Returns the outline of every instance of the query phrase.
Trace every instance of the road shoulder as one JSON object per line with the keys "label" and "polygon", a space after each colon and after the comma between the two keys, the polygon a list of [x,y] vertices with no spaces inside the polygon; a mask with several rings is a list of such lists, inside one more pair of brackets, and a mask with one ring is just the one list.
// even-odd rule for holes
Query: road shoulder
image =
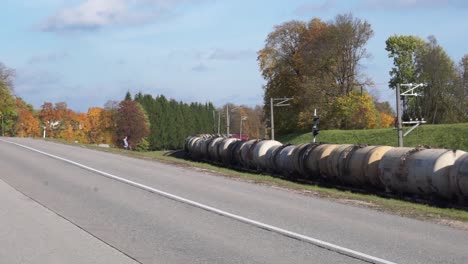
{"label": "road shoulder", "polygon": [[111,263],[132,264],[139,263],[94,237],[55,213],[19,192],[0,179],[0,198],[2,205],[0,212],[0,258],[3,263],[20,263],[24,264],[33,263],[89,263],[98,264]]}

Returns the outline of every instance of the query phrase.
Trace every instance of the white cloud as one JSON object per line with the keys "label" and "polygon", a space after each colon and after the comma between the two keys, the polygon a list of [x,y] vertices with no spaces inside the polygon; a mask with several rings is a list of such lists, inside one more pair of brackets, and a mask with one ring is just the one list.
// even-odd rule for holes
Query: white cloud
{"label": "white cloud", "polygon": [[81,31],[94,30],[107,26],[120,25],[137,25],[147,23],[156,19],[170,15],[175,7],[186,2],[195,3],[199,1],[173,0],[87,0],[75,6],[64,8],[48,18],[37,26],[39,30],[49,32]]}
{"label": "white cloud", "polygon": [[118,21],[123,19],[126,14],[127,8],[125,0],[88,0],[75,7],[63,9],[56,14],[50,17],[39,26],[40,30],[46,31],[82,30],[86,30],[99,28],[99,27],[115,23]]}

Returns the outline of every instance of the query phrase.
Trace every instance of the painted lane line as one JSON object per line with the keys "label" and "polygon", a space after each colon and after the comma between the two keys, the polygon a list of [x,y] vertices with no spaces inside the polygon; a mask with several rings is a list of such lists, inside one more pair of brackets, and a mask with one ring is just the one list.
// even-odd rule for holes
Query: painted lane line
{"label": "painted lane line", "polygon": [[98,174],[123,183],[163,196],[167,198],[193,206],[198,208],[224,216],[244,223],[289,237],[300,240],[331,251],[371,263],[382,264],[396,264],[396,263],[369,255],[317,239],[303,235],[277,227],[257,221],[238,215],[231,213],[194,201],[160,190],[108,173],[90,167],[74,161],[70,160],[48,153],[14,142],[2,139],[0,141],[16,145],[21,147],[67,163],[74,165],[78,167]]}

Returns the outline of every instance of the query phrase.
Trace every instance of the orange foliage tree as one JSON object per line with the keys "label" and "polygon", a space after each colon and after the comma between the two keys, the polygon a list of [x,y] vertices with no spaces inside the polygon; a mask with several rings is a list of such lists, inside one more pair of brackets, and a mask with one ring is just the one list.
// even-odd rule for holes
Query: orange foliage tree
{"label": "orange foliage tree", "polygon": [[381,123],[381,127],[385,128],[392,127],[394,125],[395,121],[395,117],[386,113],[382,112],[380,114]]}
{"label": "orange foliage tree", "polygon": [[105,141],[103,127],[103,120],[104,114],[103,116],[104,109],[99,107],[92,107],[88,109],[87,118],[87,125],[90,127],[87,127],[88,136],[90,143],[107,143]]}
{"label": "orange foliage tree", "polygon": [[106,143],[110,144],[116,139],[116,115],[117,111],[114,109],[105,109],[98,107],[93,107],[89,108],[87,113],[77,113],[68,108],[66,103],[57,103],[54,105],[49,102],[45,102],[41,107],[39,114],[42,124],[47,128],[47,136],[50,137],[63,139],[69,141],[76,141],[82,143],[91,143],[95,144],[100,143]]}
{"label": "orange foliage tree", "polygon": [[32,106],[28,105],[20,98],[16,98],[15,106],[17,114],[18,114],[16,122],[14,126],[14,135],[21,137],[35,137],[40,136],[39,120],[33,115],[33,111]]}
{"label": "orange foliage tree", "polygon": [[57,136],[57,138],[64,139],[68,141],[75,141],[76,139],[75,131],[74,127],[75,121],[77,118],[77,114],[72,111],[65,111],[68,109],[57,109],[57,115],[58,115],[60,119],[59,132]]}
{"label": "orange foliage tree", "polygon": [[77,141],[83,143],[90,143],[87,134],[87,130],[90,126],[88,125],[87,114],[81,113],[76,113],[67,107],[66,103],[60,102],[55,104],[55,106],[49,102],[45,102],[41,107],[39,114],[42,123],[46,128],[48,137],[50,137],[63,139],[69,141]]}
{"label": "orange foliage tree", "polygon": [[91,128],[88,118],[87,114],[85,113],[75,113],[72,120],[71,124],[70,124],[73,130],[74,134],[74,140],[79,142],[82,143],[90,143],[89,132]]}
{"label": "orange foliage tree", "polygon": [[49,102],[44,102],[39,113],[39,116],[43,126],[45,127],[47,135],[51,137],[55,137],[56,131],[58,127],[59,123],[59,118],[55,109],[54,108],[53,104]]}

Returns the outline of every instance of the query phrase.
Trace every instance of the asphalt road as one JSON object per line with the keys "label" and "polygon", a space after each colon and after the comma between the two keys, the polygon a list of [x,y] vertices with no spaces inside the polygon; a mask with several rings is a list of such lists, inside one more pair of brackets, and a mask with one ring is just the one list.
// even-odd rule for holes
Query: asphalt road
{"label": "asphalt road", "polygon": [[[0,180],[38,203],[43,209],[53,212],[69,224],[84,232],[104,248],[103,254],[120,254],[141,263],[364,263],[359,260],[286,236],[260,228],[152,193],[24,148],[0,141]],[[93,168],[216,208],[274,226],[397,263],[468,263],[468,232],[448,227],[400,217],[317,198],[308,197],[288,191],[234,180],[209,174],[193,169],[188,169],[65,145],[38,140],[4,138]],[[11,220],[7,223],[18,230],[16,239],[21,240],[23,229]],[[34,241],[23,240],[25,249],[34,247]],[[10,219],[21,217],[13,210],[9,215]],[[56,243],[55,239],[44,237],[44,243]],[[0,247],[9,242],[0,237]],[[3,255],[9,253],[0,249],[0,264]],[[70,235],[70,240],[75,241],[75,236]],[[1,198],[0,203],[9,202]],[[0,220],[1,226],[6,220]]]}
{"label": "asphalt road", "polygon": [[105,264],[109,263],[124,264],[136,264],[137,262],[115,249],[94,237],[88,233],[27,197],[17,191],[0,180],[0,196],[1,200],[0,221],[0,263],[45,263],[49,264],[76,263],[94,263]]}

